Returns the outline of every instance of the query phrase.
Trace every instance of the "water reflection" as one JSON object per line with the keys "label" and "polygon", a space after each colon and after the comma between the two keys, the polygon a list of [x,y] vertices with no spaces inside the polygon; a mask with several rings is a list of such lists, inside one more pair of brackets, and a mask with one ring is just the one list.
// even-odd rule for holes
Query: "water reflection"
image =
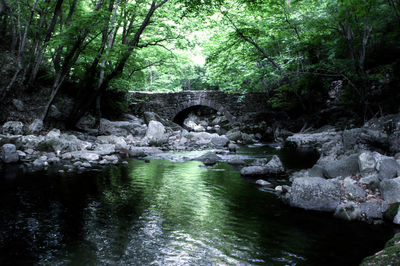
{"label": "water reflection", "polygon": [[[330,215],[312,213],[290,208],[281,204],[274,195],[260,191],[255,185],[242,179],[238,171],[223,163],[217,164],[213,169],[199,168],[200,162],[193,161],[177,163],[161,160],[154,160],[148,164],[141,161],[131,161],[128,167],[112,167],[101,173],[89,173],[77,176],[73,175],[55,176],[40,175],[20,177],[14,179],[0,178],[0,213],[0,251],[3,255],[0,260],[1,265],[38,263],[44,265],[193,265],[218,264],[317,265],[356,264],[365,256],[377,251],[390,236],[390,228],[347,223],[332,219]],[[363,248],[353,248],[362,242]]]}

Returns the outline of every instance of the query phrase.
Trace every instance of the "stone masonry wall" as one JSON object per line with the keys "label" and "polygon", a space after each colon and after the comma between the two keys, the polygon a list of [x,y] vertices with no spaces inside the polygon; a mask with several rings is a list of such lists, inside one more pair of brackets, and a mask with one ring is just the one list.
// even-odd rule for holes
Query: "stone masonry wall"
{"label": "stone masonry wall", "polygon": [[136,115],[140,115],[147,111],[155,112],[164,118],[171,120],[180,112],[187,108],[198,105],[208,106],[222,113],[230,120],[241,120],[246,116],[271,112],[271,108],[268,102],[268,95],[265,93],[258,92],[243,94],[225,93],[217,91],[182,91],[184,92],[164,93],[157,93],[135,92],[130,92],[130,111]]}

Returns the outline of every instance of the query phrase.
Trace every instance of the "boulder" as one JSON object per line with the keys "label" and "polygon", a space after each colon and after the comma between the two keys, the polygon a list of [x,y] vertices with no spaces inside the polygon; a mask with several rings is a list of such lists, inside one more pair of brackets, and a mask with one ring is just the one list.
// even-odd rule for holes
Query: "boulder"
{"label": "boulder", "polygon": [[400,172],[400,166],[397,162],[396,160],[391,158],[392,159],[384,159],[381,163],[379,167],[379,172],[378,176],[380,180],[395,178],[399,176]]}
{"label": "boulder", "polygon": [[214,137],[211,139],[211,143],[212,143],[214,147],[219,148],[223,148],[229,143],[229,139],[226,136],[222,135],[223,136]]}
{"label": "boulder", "polygon": [[380,179],[379,181],[378,176],[376,173],[372,173],[366,176],[361,178],[359,182],[362,184],[366,185],[367,188],[371,190],[374,190],[379,187]]}
{"label": "boulder", "polygon": [[245,166],[242,170],[241,168],[240,174],[243,176],[264,176],[270,174],[269,169],[264,166],[250,166],[246,167]]}
{"label": "boulder", "polygon": [[114,144],[117,149],[126,148],[127,146],[127,144],[123,137],[115,136],[98,136],[97,139],[98,142],[102,144]]}
{"label": "boulder", "polygon": [[349,221],[357,220],[361,220],[361,214],[362,214],[361,210],[358,205],[353,202],[349,202],[347,203],[343,203],[337,206],[337,207],[334,213],[334,216],[341,219]]}
{"label": "boulder", "polygon": [[268,159],[266,158],[258,158],[254,160],[251,164],[251,166],[266,166],[268,162]]}
{"label": "boulder", "polygon": [[238,151],[240,147],[237,145],[233,143],[231,143],[228,145],[228,149],[231,153],[232,152],[236,153],[237,151],[237,149]]}
{"label": "boulder", "polygon": [[186,134],[184,137],[188,139],[189,141],[198,145],[209,145],[211,144],[211,140],[216,137],[219,137],[219,135],[214,133],[215,134],[211,134],[206,132],[193,132]]}
{"label": "boulder", "polygon": [[31,134],[36,134],[40,133],[40,132],[43,128],[43,121],[39,119],[35,119],[29,126],[28,129]]}
{"label": "boulder", "polygon": [[14,163],[19,161],[19,157],[18,153],[14,144],[4,144],[2,147],[1,152],[2,150],[2,161],[5,163]]}
{"label": "boulder", "polygon": [[237,141],[242,140],[242,134],[239,129],[233,129],[229,131],[225,134],[227,138],[231,141]]}
{"label": "boulder", "polygon": [[260,179],[256,181],[256,184],[261,186],[270,187],[273,185],[269,182],[261,179]]}
{"label": "boulder", "polygon": [[308,175],[311,177],[322,177],[326,176],[325,169],[321,166],[317,164],[315,164],[312,168],[308,170]]}
{"label": "boulder", "polygon": [[241,133],[241,137],[243,145],[244,144],[251,144],[256,142],[254,138],[250,135],[246,133]]}
{"label": "boulder", "polygon": [[360,208],[362,212],[366,217],[368,220],[375,219],[382,219],[383,217],[383,211],[382,204],[378,201],[374,199],[362,203],[360,204]]}
{"label": "boulder", "polygon": [[204,165],[209,166],[214,165],[222,159],[214,153],[213,152],[209,152],[195,159],[196,160],[200,161],[204,163]]}
{"label": "boulder", "polygon": [[166,132],[165,128],[163,124],[157,121],[152,120],[152,121],[149,122],[148,128],[146,132],[146,136],[149,140],[149,142],[155,144],[155,145],[159,145],[165,143],[167,140],[167,138],[165,134]]}
{"label": "boulder", "polygon": [[48,165],[47,161],[45,161],[41,159],[37,159],[33,162],[32,167],[32,169],[35,171],[39,171],[44,169]]}
{"label": "boulder", "polygon": [[[99,160],[100,158],[99,154],[95,153],[97,152],[89,151],[75,151],[66,154],[65,158],[68,157],[67,154],[68,154],[73,158],[77,160],[85,160],[90,162]],[[63,153],[63,157],[64,159],[64,154]]]}
{"label": "boulder", "polygon": [[343,181],[343,185],[346,193],[350,194],[355,197],[362,198],[366,197],[367,194],[366,193],[361,187],[356,184],[356,181],[349,177],[348,177]]}
{"label": "boulder", "polygon": [[228,164],[236,166],[241,166],[246,164],[246,162],[242,159],[239,157],[234,157],[228,160]]}
{"label": "boulder", "polygon": [[282,163],[278,156],[274,155],[273,155],[272,159],[266,164],[266,168],[268,168],[271,173],[280,173],[284,172],[284,168]]}
{"label": "boulder", "polygon": [[3,134],[18,135],[22,135],[23,133],[23,123],[18,121],[7,121],[2,127],[2,132]]}
{"label": "boulder", "polygon": [[358,173],[359,172],[358,159],[358,155],[354,154],[352,155],[343,157],[343,158],[338,160],[332,161],[328,161],[324,163],[321,165],[324,169],[324,171],[325,177],[329,178],[333,178],[341,176],[343,177]]}
{"label": "boulder", "polygon": [[319,177],[305,177],[303,178],[296,178],[293,183],[287,196],[286,195],[288,201],[291,206],[302,208],[308,210],[324,211],[333,212],[335,211],[340,202],[341,195],[341,191],[339,186],[331,180],[327,180]]}
{"label": "boulder", "polygon": [[359,170],[362,174],[369,173],[375,171],[376,163],[376,162],[375,158],[371,152],[362,152],[358,157]]}
{"label": "boulder", "polygon": [[59,129],[53,129],[47,133],[46,137],[49,138],[59,138],[61,135],[61,133]]}
{"label": "boulder", "polygon": [[116,148],[115,150],[116,145],[112,144],[97,144],[93,152],[99,155],[108,155],[112,154],[116,152]]}
{"label": "boulder", "polygon": [[130,134],[134,135],[132,136],[136,136],[143,137],[145,134],[147,129],[146,125],[142,125],[139,121],[135,120],[136,121],[110,121],[106,119],[101,119],[100,122],[100,132],[101,132],[106,135],[119,136],[126,136]]}
{"label": "boulder", "polygon": [[380,188],[381,194],[384,200],[389,204],[400,202],[400,177],[393,179],[385,179],[381,182],[379,186]]}
{"label": "boulder", "polygon": [[153,112],[145,112],[144,115],[144,119],[147,125],[148,123],[149,125],[150,121],[157,121],[161,123],[167,128],[168,128],[172,131],[181,131],[182,129],[182,127],[177,124],[173,122],[168,120],[161,117],[157,114]]}
{"label": "boulder", "polygon": [[292,135],[288,137],[285,142],[285,146],[301,148],[317,148],[321,147],[326,143],[332,142],[333,141],[338,142],[341,138],[341,134],[333,130],[328,130],[330,131],[319,132],[321,133],[305,134],[301,134],[301,133]]}
{"label": "boulder", "polygon": [[85,150],[86,149],[91,148],[92,144],[89,142],[78,139],[75,135],[65,134],[60,134],[59,130],[51,130],[46,136],[38,145],[37,148],[41,151],[53,151],[57,153],[63,153],[73,151]]}

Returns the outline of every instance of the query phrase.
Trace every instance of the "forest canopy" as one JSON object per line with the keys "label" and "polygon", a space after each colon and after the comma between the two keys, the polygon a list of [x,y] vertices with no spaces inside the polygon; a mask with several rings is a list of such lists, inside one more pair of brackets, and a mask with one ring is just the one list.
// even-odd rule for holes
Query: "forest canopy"
{"label": "forest canopy", "polygon": [[393,112],[398,110],[399,91],[400,25],[400,0],[227,0],[0,0],[0,21],[2,60],[1,65],[3,76],[8,77],[1,81],[0,100],[4,101],[20,88],[32,92],[43,86],[49,89],[48,97],[42,100],[45,106],[42,119],[46,118],[50,107],[61,91],[69,90],[75,100],[73,110],[69,118],[69,124],[74,125],[84,113],[91,109],[99,111],[105,100],[101,97],[110,92],[123,94],[131,90],[156,91],[201,90],[220,90],[231,92],[263,91],[271,94],[270,104],[274,107],[313,112],[321,109],[336,89],[341,91],[340,103],[344,106],[365,114],[373,115],[377,111]]}

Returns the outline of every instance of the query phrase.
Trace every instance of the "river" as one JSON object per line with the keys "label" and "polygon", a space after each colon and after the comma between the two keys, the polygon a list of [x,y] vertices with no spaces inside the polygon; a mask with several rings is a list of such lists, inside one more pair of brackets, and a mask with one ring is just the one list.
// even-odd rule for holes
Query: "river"
{"label": "river", "polygon": [[[393,228],[389,226],[374,226],[363,223],[350,223],[335,219],[331,214],[312,212],[291,208],[281,203],[274,193],[256,185],[254,181],[241,178],[239,170],[221,162],[210,168],[202,167],[199,161],[173,162],[161,159],[147,161],[131,160],[128,166],[109,167],[103,170],[78,174],[67,173],[62,175],[45,173],[23,174],[13,171],[0,175],[0,265],[167,265],[208,265],[212,264],[245,265],[356,265],[365,257],[378,251],[393,234]],[[270,156],[275,149],[264,147],[242,148],[240,153],[248,158]],[[279,152],[287,167],[295,168],[304,166],[311,159]]]}

